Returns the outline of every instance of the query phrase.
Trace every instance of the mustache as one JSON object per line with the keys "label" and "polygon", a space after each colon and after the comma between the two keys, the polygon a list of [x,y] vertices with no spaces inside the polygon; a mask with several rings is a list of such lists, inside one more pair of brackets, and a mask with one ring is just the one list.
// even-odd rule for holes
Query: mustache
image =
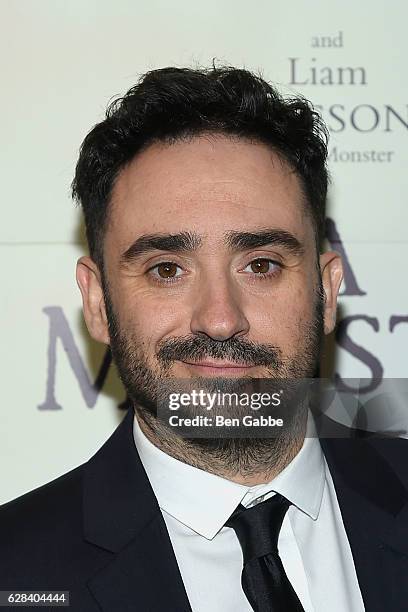
{"label": "mustache", "polygon": [[207,358],[232,361],[238,363],[244,363],[255,366],[260,365],[276,367],[282,363],[282,353],[279,347],[269,344],[258,344],[248,340],[239,340],[236,338],[230,338],[224,341],[215,341],[208,337],[198,336],[185,336],[168,339],[161,344],[157,354],[157,358],[164,366],[168,366],[172,361],[199,361]]}

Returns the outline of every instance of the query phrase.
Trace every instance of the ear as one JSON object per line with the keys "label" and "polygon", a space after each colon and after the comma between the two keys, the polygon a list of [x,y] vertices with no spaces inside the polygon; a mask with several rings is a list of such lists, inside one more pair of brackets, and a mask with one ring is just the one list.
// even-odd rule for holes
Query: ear
{"label": "ear", "polygon": [[101,280],[99,269],[93,260],[88,256],[83,256],[77,261],[76,272],[76,279],[82,295],[84,319],[91,337],[98,341],[109,345],[110,343],[106,313]]}
{"label": "ear", "polygon": [[337,298],[340,287],[343,277],[343,269],[342,260],[340,254],[334,251],[329,251],[320,255],[320,267],[323,287],[325,295],[324,310],[324,330],[325,334],[329,334],[334,329],[336,322]]}

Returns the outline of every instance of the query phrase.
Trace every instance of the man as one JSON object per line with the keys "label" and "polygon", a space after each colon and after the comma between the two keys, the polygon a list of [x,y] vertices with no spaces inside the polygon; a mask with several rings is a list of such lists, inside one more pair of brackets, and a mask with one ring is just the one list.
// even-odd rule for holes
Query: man
{"label": "man", "polygon": [[[291,382],[316,377],[323,339],[334,327],[343,264],[337,252],[322,252],[327,184],[325,130],[317,114],[304,99],[283,100],[272,86],[248,71],[229,68],[198,70],[168,68],[147,73],[123,98],[110,105],[105,120],[93,128],[82,145],[72,192],[83,208],[90,254],[77,261],[77,276],[88,330],[93,338],[109,345],[130,401],[130,408],[119,428],[91,460],[54,481],[3,506],[0,512],[1,554],[0,589],[70,590],[70,607],[76,611],[231,612],[301,610],[317,612],[405,610],[408,597],[406,440],[365,438],[309,412],[305,398],[295,401],[292,415],[282,433],[251,437],[238,434],[182,435],[159,410],[166,384],[198,383],[205,389],[239,390],[254,380]],[[183,414],[196,416],[200,409],[188,407]],[[229,416],[241,414],[236,405]]]}

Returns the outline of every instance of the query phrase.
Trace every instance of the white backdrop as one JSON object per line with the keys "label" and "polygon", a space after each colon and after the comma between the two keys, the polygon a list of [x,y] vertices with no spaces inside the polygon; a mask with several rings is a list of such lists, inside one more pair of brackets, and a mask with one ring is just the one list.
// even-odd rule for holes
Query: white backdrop
{"label": "white backdrop", "polygon": [[0,413],[0,504],[56,477],[88,459],[115,428],[123,413],[117,406],[125,397],[111,366],[100,392],[93,387],[106,350],[89,339],[83,322],[80,294],[75,281],[75,261],[85,250],[80,213],[70,200],[69,189],[80,144],[88,130],[102,118],[110,97],[124,93],[145,70],[172,65],[210,65],[212,59],[262,72],[265,78],[278,84],[283,92],[301,92],[319,106],[331,130],[330,167],[333,179],[329,211],[332,246],[343,249],[349,265],[340,305],[335,370],[342,377],[406,378],[407,372],[408,319],[407,246],[407,133],[408,129],[406,3],[393,0],[365,3],[343,0],[284,3],[272,0],[208,0],[204,2],[115,0],[40,0],[0,1],[0,54],[2,81],[1,213],[0,238],[1,268],[1,350],[2,402]]}

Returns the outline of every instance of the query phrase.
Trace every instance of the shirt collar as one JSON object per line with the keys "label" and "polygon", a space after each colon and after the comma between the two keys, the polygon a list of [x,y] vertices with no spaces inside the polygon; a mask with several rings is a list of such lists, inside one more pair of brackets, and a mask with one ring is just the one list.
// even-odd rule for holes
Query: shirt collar
{"label": "shirt collar", "polygon": [[266,496],[272,492],[278,492],[290,500],[292,504],[315,520],[318,516],[322,499],[325,476],[323,454],[314,430],[313,418],[309,415],[308,432],[301,449],[292,461],[270,482],[252,486],[242,485],[187,464],[172,457],[152,444],[141,430],[135,415],[133,430],[135,445],[160,507],[164,511],[197,533],[211,540],[218,533],[239,503],[247,507],[261,496]]}

